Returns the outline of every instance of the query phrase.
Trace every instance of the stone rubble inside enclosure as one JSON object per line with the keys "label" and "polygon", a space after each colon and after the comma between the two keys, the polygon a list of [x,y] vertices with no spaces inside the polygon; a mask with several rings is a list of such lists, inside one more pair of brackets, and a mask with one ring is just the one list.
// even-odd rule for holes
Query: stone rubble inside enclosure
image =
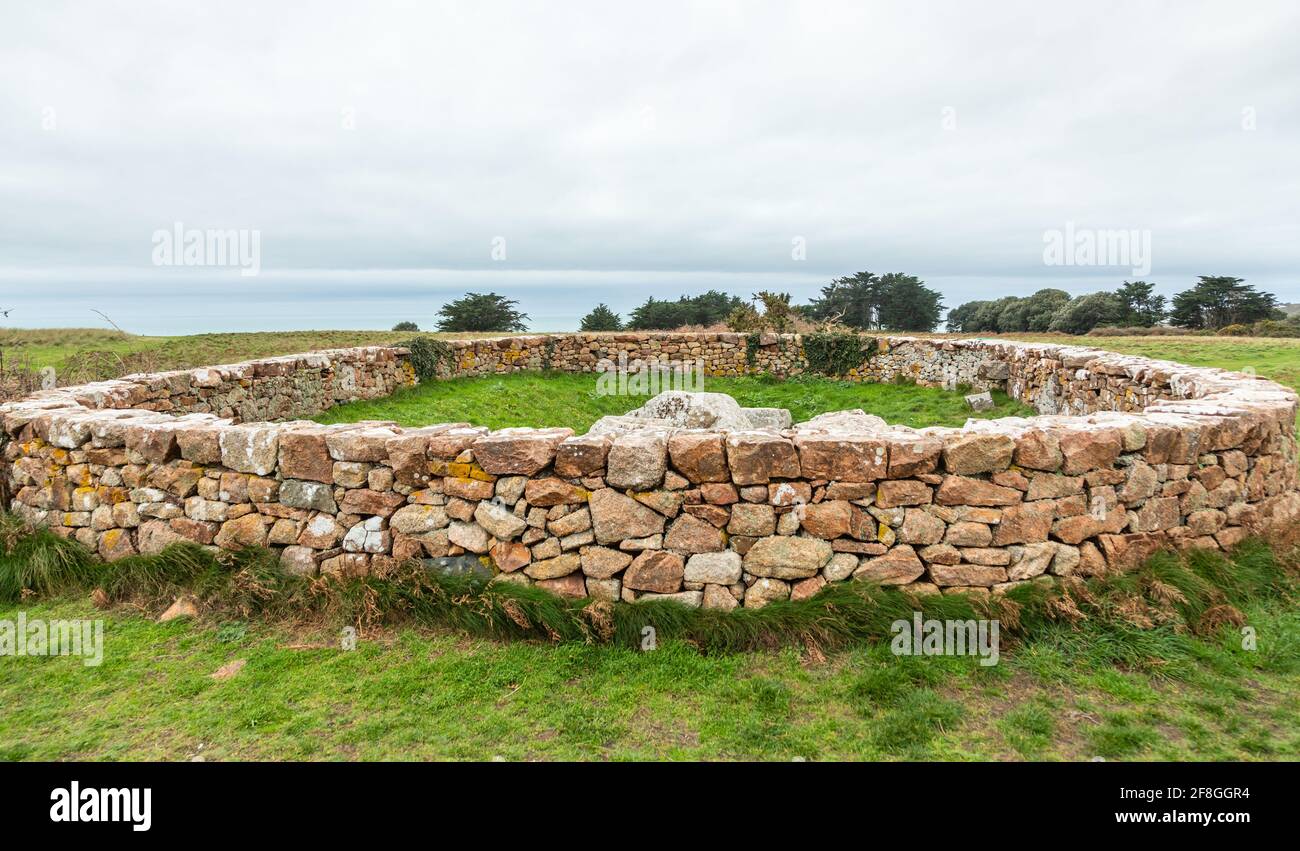
{"label": "stone rubble inside enclosure", "polygon": [[[1289,530],[1300,516],[1295,433],[1297,396],[1285,387],[1247,375],[1062,345],[881,336],[845,379],[1001,390],[1041,411],[1040,417],[969,421],[964,428],[905,428],[858,410],[828,413],[794,425],[782,409],[745,409],[721,394],[664,393],[622,416],[604,418],[584,436],[565,428],[489,430],[466,422],[403,428],[384,421],[323,426],[304,419],[345,401],[379,398],[416,381],[408,351],[390,346],[335,350],[55,388],[1,406],[4,504],[30,522],[81,542],[108,561],[185,540],[214,548],[271,547],[294,574],[362,575],[410,559],[426,559],[431,569],[465,571],[473,559],[496,580],[534,584],[562,595],[610,600],[668,599],[721,610],[811,596],[830,582],[869,581],[930,593],[999,593],[1020,583],[1128,570],[1159,548],[1228,548],[1250,534]],[[697,362],[707,375],[808,373],[801,336],[714,333],[534,335],[447,343],[439,378],[544,369],[594,373],[619,359]]]}

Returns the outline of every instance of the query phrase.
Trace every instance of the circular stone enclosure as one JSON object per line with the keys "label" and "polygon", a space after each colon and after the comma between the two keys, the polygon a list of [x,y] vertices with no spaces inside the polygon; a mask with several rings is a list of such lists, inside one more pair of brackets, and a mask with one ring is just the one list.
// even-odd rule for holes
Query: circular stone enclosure
{"label": "circular stone enclosure", "polygon": [[[581,435],[559,428],[489,430],[463,422],[408,429],[377,421],[327,426],[303,420],[341,402],[380,397],[417,381],[409,350],[389,346],[333,350],[58,388],[2,405],[4,470],[0,485],[5,506],[28,522],[81,542],[107,561],[185,541],[218,548],[272,547],[292,573],[362,575],[402,560],[470,556],[491,568],[497,580],[535,584],[565,596],[628,601],[662,598],[721,610],[811,596],[829,582],[861,580],[930,592],[1000,592],[1019,583],[1130,570],[1158,548],[1229,548],[1250,534],[1287,534],[1300,516],[1295,431],[1297,396],[1285,387],[1252,376],[1070,346],[985,340],[862,336],[861,362],[846,372],[850,380],[999,388],[1040,412],[1037,417],[971,421],[963,428],[904,428],[858,412],[827,414],[793,426],[778,419],[702,429],[627,422]],[[431,379],[541,369],[594,373],[624,362],[688,363],[707,375],[798,374],[814,371],[800,335],[700,333],[522,336],[443,343]]]}

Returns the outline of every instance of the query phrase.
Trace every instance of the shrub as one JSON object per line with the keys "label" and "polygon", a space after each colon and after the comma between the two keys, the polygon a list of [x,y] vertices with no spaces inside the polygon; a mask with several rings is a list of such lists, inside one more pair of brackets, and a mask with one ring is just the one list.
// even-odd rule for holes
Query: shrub
{"label": "shrub", "polygon": [[804,353],[811,372],[824,375],[842,376],[859,367],[874,351],[877,345],[876,339],[872,337],[863,337],[855,333],[822,333],[804,335],[803,340]]}
{"label": "shrub", "polygon": [[422,380],[437,380],[439,368],[442,363],[451,359],[451,349],[446,343],[432,338],[420,337],[398,344],[410,350],[411,354],[411,363],[418,378]]}
{"label": "shrub", "polygon": [[781,334],[789,333],[795,330],[798,311],[791,304],[791,297],[789,293],[777,293],[764,290],[752,296],[754,302],[762,302],[763,308],[761,313],[754,304],[743,304],[735,308],[727,317],[726,324],[730,330],[738,332],[769,331]]}
{"label": "shrub", "polygon": [[1251,326],[1251,335],[1261,337],[1274,337],[1291,338],[1300,337],[1300,322],[1297,322],[1295,316],[1287,320],[1276,320],[1268,319],[1258,321]]}
{"label": "shrub", "polygon": [[1228,336],[1232,337],[1241,336],[1249,336],[1251,333],[1251,327],[1243,324],[1231,324],[1218,329],[1217,334],[1221,336]]}
{"label": "shrub", "polygon": [[734,309],[726,320],[726,324],[729,329],[739,333],[754,332],[753,336],[757,337],[757,330],[763,328],[763,318],[753,305],[745,304]]}
{"label": "shrub", "polygon": [[408,321],[402,321],[394,325],[392,330],[396,332],[417,332],[420,330],[416,322]]}

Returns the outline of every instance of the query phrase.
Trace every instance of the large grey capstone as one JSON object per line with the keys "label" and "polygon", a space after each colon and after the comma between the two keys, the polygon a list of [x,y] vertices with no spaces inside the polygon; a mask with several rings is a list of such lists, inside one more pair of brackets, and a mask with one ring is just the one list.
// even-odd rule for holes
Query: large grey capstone
{"label": "large grey capstone", "polygon": [[821,414],[794,426],[796,431],[802,433],[843,433],[864,434],[889,430],[889,425],[882,417],[868,414],[860,409],[846,410]]}
{"label": "large grey capstone", "polygon": [[629,412],[630,417],[670,420],[674,425],[683,428],[725,430],[749,428],[749,424],[739,404],[731,396],[721,393],[674,391],[665,391],[653,397],[637,410]]}
{"label": "large grey capstone", "polygon": [[670,432],[680,429],[704,429],[716,431],[740,431],[757,429],[778,430],[789,427],[792,421],[789,410],[778,408],[743,408],[728,394],[707,392],[666,391],[658,394],[627,414],[602,417],[589,430],[589,434],[620,435],[649,429]]}

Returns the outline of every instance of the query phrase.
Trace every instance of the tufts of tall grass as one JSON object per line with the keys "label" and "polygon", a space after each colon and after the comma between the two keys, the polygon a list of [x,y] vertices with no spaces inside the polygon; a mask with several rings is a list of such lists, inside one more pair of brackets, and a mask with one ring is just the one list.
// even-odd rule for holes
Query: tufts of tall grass
{"label": "tufts of tall grass", "polygon": [[791,645],[827,650],[891,638],[895,621],[910,621],[916,611],[927,619],[999,619],[1004,640],[1043,636],[1099,663],[1132,666],[1189,652],[1186,644],[1195,635],[1211,634],[1242,621],[1238,608],[1263,599],[1291,598],[1295,589],[1294,558],[1281,556],[1261,540],[1248,540],[1230,555],[1201,551],[1158,554],[1135,572],[1083,581],[1066,578],[1054,585],[1030,583],[1001,596],[923,595],[856,582],[834,583],[813,598],[727,612],[693,609],[666,600],[627,604],[564,599],[534,587],[440,575],[413,561],[381,576],[305,578],[284,574],[274,553],[260,548],[217,554],[193,544],[176,544],[155,555],[139,555],[103,565],[82,546],[42,530],[26,531],[10,516],[0,517],[0,601],[91,591],[105,603],[130,600],[158,604],[182,593],[197,596],[211,612],[232,611],[244,616],[325,617],[365,627],[412,624],[498,638],[639,645],[650,628],[657,640],[677,639],[708,653],[759,650]]}

